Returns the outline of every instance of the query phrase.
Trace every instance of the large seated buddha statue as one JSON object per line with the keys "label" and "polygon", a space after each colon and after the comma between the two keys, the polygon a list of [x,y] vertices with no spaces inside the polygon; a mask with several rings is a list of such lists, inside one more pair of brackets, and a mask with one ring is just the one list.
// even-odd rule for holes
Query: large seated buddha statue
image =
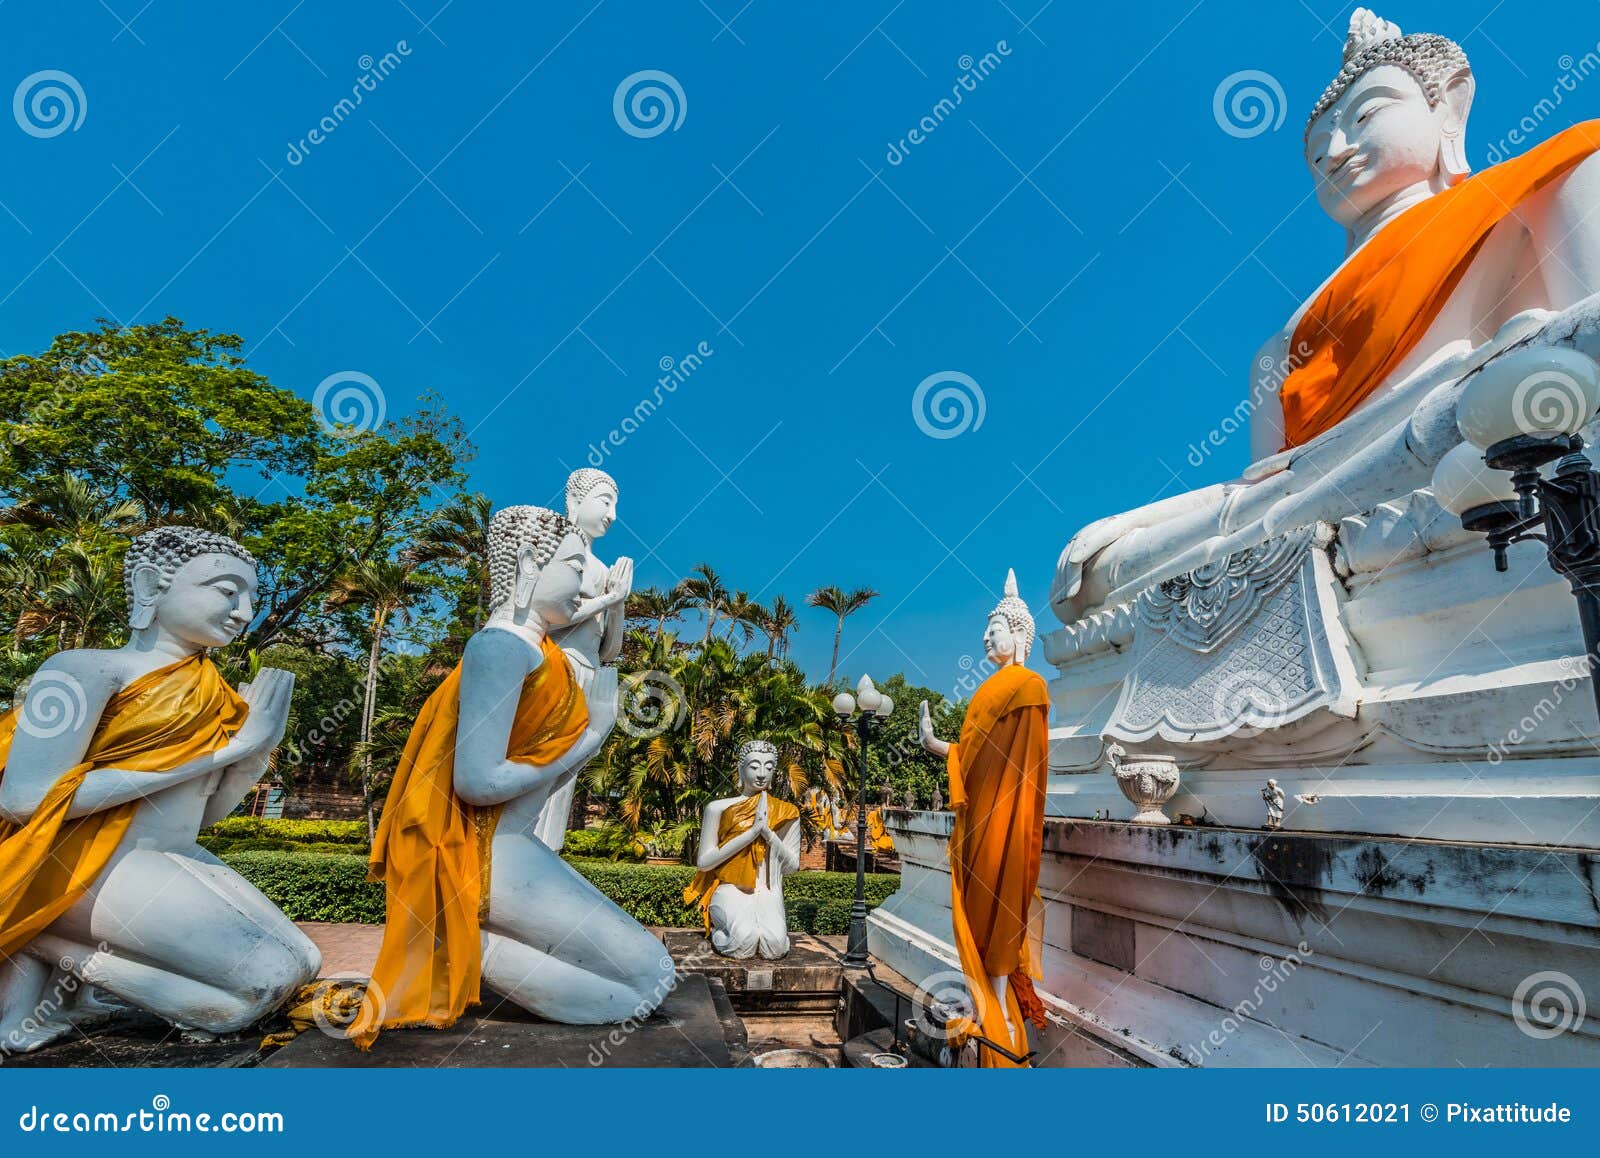
{"label": "large seated buddha statue", "polygon": [[246,1029],[319,973],[321,958],[311,941],[264,895],[195,842],[200,829],[229,814],[262,776],[287,724],[293,676],[266,668],[238,693],[226,683],[207,653],[232,642],[251,621],[257,577],[254,559],[238,542],[204,530],[169,525],[145,532],[131,543],[123,567],[131,636],[123,648],[64,650],[42,664],[18,705],[0,723],[0,1054],[32,1050],[128,1004],[154,1013],[186,1032],[221,1035]]}
{"label": "large seated buddha statue", "polygon": [[487,624],[468,641],[461,662],[423,705],[397,769],[371,853],[371,876],[387,886],[386,928],[371,983],[350,1036],[368,1049],[382,1030],[411,1026],[447,1027],[488,990],[532,1013],[567,1024],[600,1024],[647,1016],[671,991],[675,968],[658,940],[564,861],[538,834],[552,794],[598,751],[616,722],[617,688],[614,668],[601,669],[583,686],[553,632],[572,623],[582,609],[603,612],[624,596],[616,590],[587,605],[581,592],[590,545],[577,526],[553,510],[515,505],[495,513],[488,535],[491,605]]}
{"label": "large seated buddha statue", "polygon": [[1346,258],[1262,348],[1253,366],[1250,396],[1233,414],[1248,415],[1253,463],[1240,477],[1101,520],[1078,532],[1061,556],[1050,601],[1065,624],[1164,580],[1293,528],[1338,519],[1429,483],[1434,465],[1458,441],[1454,403],[1464,378],[1490,358],[1518,343],[1570,336],[1572,318],[1593,307],[1600,280],[1600,122],[1581,123],[1515,157],[1473,176],[1466,161],[1466,130],[1476,82],[1461,46],[1432,34],[1402,35],[1397,27],[1360,8],[1352,16],[1341,69],[1313,107],[1305,132],[1305,156],[1321,207],[1347,234]]}

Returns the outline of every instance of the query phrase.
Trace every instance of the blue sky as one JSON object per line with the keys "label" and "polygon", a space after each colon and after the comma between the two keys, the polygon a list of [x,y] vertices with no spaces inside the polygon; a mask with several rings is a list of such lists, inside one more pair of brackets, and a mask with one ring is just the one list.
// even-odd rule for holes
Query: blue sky
{"label": "blue sky", "polygon": [[[1242,433],[1205,458],[1192,452],[1242,398],[1253,353],[1340,258],[1342,239],[1312,201],[1299,146],[1306,111],[1336,69],[1350,6],[1323,2],[1078,4],[1037,0],[777,4],[774,0],[495,5],[425,0],[215,5],[173,0],[16,0],[0,9],[10,87],[42,69],[69,73],[83,93],[81,124],[44,137],[4,124],[0,351],[28,352],[102,314],[130,324],[174,313],[193,325],[243,334],[255,368],[307,395],[341,370],[370,375],[394,416],[431,388],[463,419],[479,449],[471,480],[498,504],[553,501],[569,466],[583,465],[657,388],[665,360],[712,352],[602,459],[623,485],[621,518],[601,553],[634,555],[640,584],[670,584],[704,559],[736,587],[798,601],[818,584],[874,585],[884,596],[847,625],[843,669],[954,687],[1011,565],[1043,631],[1056,625],[1045,603],[1058,552],[1091,519],[1236,474],[1248,457]],[[1533,141],[1594,113],[1600,92],[1559,82],[1600,40],[1593,4],[1506,5],[1494,0],[1404,1],[1380,11],[1408,31],[1441,31],[1463,42],[1479,78],[1468,152],[1477,167],[1520,118],[1534,115]],[[965,375],[955,388],[982,400],[982,422],[952,437],[930,437],[912,412],[918,385],[935,374]],[[668,73],[683,95],[675,127],[657,133],[613,111],[618,85],[637,72]],[[1213,100],[1226,77],[1263,71],[1273,127],[1218,121]],[[832,620],[805,609],[793,654],[816,677],[826,674]],[[334,113],[366,75],[360,107]],[[1562,107],[1534,113],[1556,91]]]}

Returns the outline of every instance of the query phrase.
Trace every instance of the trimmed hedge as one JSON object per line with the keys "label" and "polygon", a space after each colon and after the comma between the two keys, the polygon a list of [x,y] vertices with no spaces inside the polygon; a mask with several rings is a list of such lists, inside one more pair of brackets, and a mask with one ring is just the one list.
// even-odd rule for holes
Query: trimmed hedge
{"label": "trimmed hedge", "polygon": [[564,854],[573,857],[601,858],[616,861],[639,862],[644,859],[632,846],[631,841],[625,835],[614,830],[603,828],[570,829],[566,832],[563,850]]}
{"label": "trimmed hedge", "polygon": [[[260,851],[227,854],[222,858],[283,909],[292,920],[379,923],[385,918],[383,886],[367,881],[365,857],[298,852]],[[694,875],[692,867],[650,865],[572,858],[568,862],[606,895],[642,924],[697,928],[702,922],[698,909],[683,903],[681,894]],[[829,935],[846,933],[854,894],[854,874],[801,872],[784,879],[785,899],[790,931]],[[867,904],[873,909],[899,886],[899,876],[891,874],[867,875]]]}
{"label": "trimmed hedge", "polygon": [[292,920],[381,924],[385,914],[384,886],[366,880],[367,860],[363,856],[291,852],[262,851],[227,854],[221,858],[281,908]]}
{"label": "trimmed hedge", "polygon": [[219,856],[238,853],[273,851],[366,856],[369,846],[365,820],[307,820],[248,817],[229,817],[210,827],[197,839],[200,846]]}

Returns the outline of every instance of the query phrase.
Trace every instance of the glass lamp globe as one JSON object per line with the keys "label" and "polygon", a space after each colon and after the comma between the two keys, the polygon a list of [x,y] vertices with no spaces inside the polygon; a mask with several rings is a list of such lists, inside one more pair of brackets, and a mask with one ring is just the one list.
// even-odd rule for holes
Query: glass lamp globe
{"label": "glass lamp globe", "polygon": [[1458,517],[1472,509],[1496,502],[1516,502],[1518,498],[1509,473],[1491,468],[1485,463],[1482,450],[1469,443],[1455,445],[1442,459],[1435,470],[1432,482],[1434,496],[1444,510]]}
{"label": "glass lamp globe", "polygon": [[1457,424],[1466,441],[1485,450],[1503,441],[1520,436],[1554,438],[1577,433],[1593,416],[1600,403],[1600,368],[1589,356],[1568,347],[1538,346],[1513,350],[1490,361],[1469,380],[1458,401]]}
{"label": "glass lamp globe", "polygon": [[886,718],[890,716],[894,709],[894,701],[892,697],[883,693],[880,697],[879,703],[875,710],[875,714],[881,718]]}
{"label": "glass lamp globe", "polygon": [[856,707],[856,700],[847,692],[841,692],[832,700],[832,707],[836,714],[842,717],[847,717],[855,713]]}
{"label": "glass lamp globe", "polygon": [[856,694],[856,700],[862,710],[866,712],[875,712],[882,697],[882,693],[877,690],[869,675],[863,675],[858,683]]}

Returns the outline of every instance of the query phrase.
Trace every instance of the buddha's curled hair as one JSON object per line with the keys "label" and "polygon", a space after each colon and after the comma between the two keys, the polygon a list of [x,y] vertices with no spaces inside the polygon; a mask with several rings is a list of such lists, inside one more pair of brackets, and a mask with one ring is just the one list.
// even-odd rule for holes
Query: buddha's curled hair
{"label": "buddha's curled hair", "polygon": [[519,556],[526,547],[532,546],[537,564],[542,567],[550,562],[562,540],[576,529],[575,525],[556,511],[532,505],[518,505],[502,509],[492,517],[488,534],[488,556],[491,590],[490,612],[511,600],[515,589]]}

